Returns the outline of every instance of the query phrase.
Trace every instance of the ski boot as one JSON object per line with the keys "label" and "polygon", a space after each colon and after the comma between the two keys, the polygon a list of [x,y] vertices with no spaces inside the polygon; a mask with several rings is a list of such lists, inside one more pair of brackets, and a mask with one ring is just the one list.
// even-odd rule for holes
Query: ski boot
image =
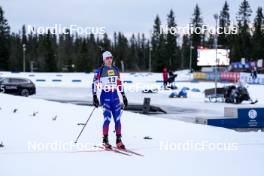
{"label": "ski boot", "polygon": [[112,147],[110,143],[109,145],[108,135],[104,135],[103,138],[103,145],[105,148],[106,149],[112,149]]}
{"label": "ski boot", "polygon": [[121,135],[117,135],[116,138],[116,147],[119,149],[124,149],[122,150],[126,149],[124,144],[122,142],[121,138],[122,136]]}

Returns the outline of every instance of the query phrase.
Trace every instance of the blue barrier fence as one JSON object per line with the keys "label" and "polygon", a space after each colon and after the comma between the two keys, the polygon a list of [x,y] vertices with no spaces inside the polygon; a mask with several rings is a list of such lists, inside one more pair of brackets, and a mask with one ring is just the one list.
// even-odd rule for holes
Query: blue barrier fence
{"label": "blue barrier fence", "polygon": [[56,79],[52,80],[52,82],[61,82],[63,81],[59,79]]}
{"label": "blue barrier fence", "polygon": [[133,81],[128,80],[124,80],[126,81],[123,81],[123,83],[133,83]]}
{"label": "blue barrier fence", "polygon": [[82,82],[82,80],[72,80],[72,82]]}
{"label": "blue barrier fence", "polygon": [[44,79],[37,79],[36,82],[46,82],[46,80]]}
{"label": "blue barrier fence", "polygon": [[238,107],[237,112],[238,117],[231,118],[225,119],[208,119],[208,125],[216,126],[220,127],[229,128],[264,128],[264,108],[239,108]]}

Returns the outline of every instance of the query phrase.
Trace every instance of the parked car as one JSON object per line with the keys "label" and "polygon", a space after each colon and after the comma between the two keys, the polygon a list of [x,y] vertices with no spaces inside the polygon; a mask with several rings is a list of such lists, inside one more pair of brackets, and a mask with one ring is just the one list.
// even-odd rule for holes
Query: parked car
{"label": "parked car", "polygon": [[24,78],[18,78],[4,77],[0,77],[0,91],[1,93],[5,93],[15,95],[25,96],[25,97],[36,94],[36,89],[35,85],[31,80]]}

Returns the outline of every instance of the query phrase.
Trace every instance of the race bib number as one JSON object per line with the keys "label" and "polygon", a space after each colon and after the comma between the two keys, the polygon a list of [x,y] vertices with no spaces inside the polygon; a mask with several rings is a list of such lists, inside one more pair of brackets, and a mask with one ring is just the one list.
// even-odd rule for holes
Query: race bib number
{"label": "race bib number", "polygon": [[112,77],[108,77],[108,84],[112,85],[116,85],[117,83],[117,76],[110,76]]}
{"label": "race bib number", "polygon": [[111,85],[112,86],[116,86],[117,84],[118,76],[109,76],[107,77],[101,78],[101,80],[102,86]]}

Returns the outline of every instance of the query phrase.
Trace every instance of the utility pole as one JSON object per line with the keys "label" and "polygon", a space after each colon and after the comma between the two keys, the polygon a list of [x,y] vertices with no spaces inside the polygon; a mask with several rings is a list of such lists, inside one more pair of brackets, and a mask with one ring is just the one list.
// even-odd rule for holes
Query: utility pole
{"label": "utility pole", "polygon": [[25,62],[26,58],[25,59],[26,55],[26,44],[21,45],[23,46],[23,72],[27,71],[26,70],[26,60]]}
{"label": "utility pole", "polygon": [[153,71],[152,70],[152,42],[151,44],[152,40],[152,35],[153,33],[152,32],[154,31],[150,30],[149,33],[149,53],[148,64],[149,72]]}
{"label": "utility pole", "polygon": [[217,35],[218,29],[217,31],[218,27],[218,14],[215,14],[214,17],[216,23],[215,28],[215,38],[214,42],[215,46],[215,53],[216,51],[215,56],[215,65],[214,69],[215,77],[215,98],[217,94],[217,71],[218,61],[217,57],[218,41],[218,33]]}
{"label": "utility pole", "polygon": [[34,61],[30,61],[30,72],[34,72]]}
{"label": "utility pole", "polygon": [[151,68],[152,62],[152,57],[151,59],[152,55],[151,57],[152,47],[150,42],[149,44],[149,72],[153,71],[152,70]]}
{"label": "utility pole", "polygon": [[189,23],[189,28],[190,42],[190,52],[189,65],[189,70],[192,71],[192,48],[193,50],[192,41],[192,36],[191,38],[192,34],[191,29],[192,25],[193,24]]}

